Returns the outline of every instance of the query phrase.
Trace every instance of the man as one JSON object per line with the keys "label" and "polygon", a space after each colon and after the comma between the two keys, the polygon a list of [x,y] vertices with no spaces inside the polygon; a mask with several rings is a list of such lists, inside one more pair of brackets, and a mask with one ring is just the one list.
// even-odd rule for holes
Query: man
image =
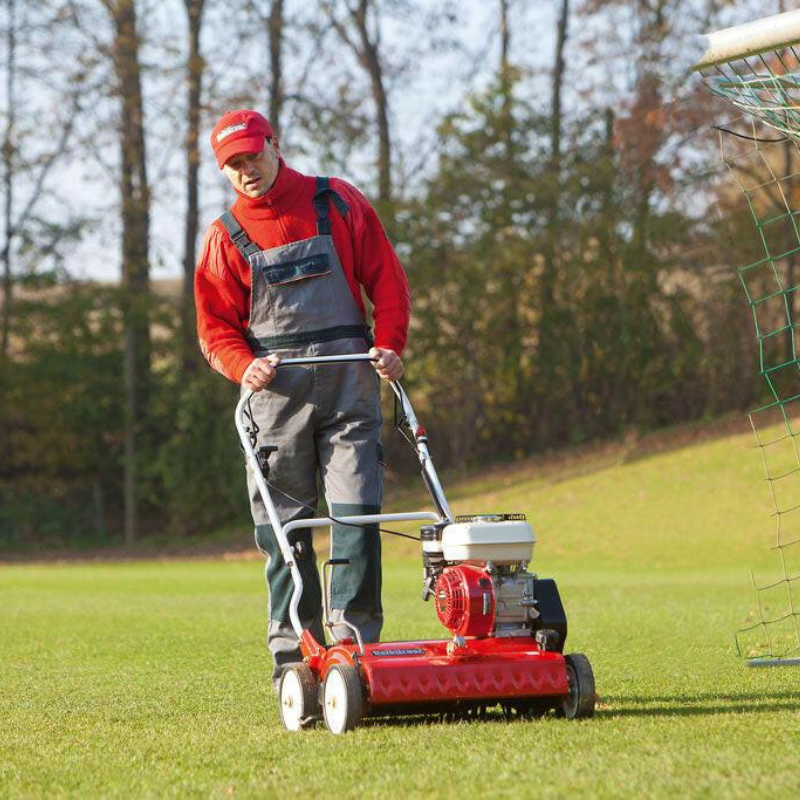
{"label": "man", "polygon": [[[278,445],[269,458],[271,493],[282,522],[315,515],[319,475],[331,516],[379,513],[382,497],[381,417],[377,375],[391,381],[403,375],[401,355],[406,342],[411,302],[405,274],[373,208],[355,188],[342,180],[307,177],[287,167],[268,120],[253,110],[224,113],[212,131],[211,142],[218,164],[238,196],[230,210],[208,228],[197,267],[195,289],[200,346],[211,367],[256,393],[251,404],[262,444]],[[335,568],[331,583],[332,619],[356,625],[365,641],[378,641],[382,624],[380,542],[377,526],[362,528],[333,525],[333,557],[350,559],[350,566]],[[293,584],[251,473],[247,475],[257,545],[269,558],[267,577],[270,593],[269,645],[273,656],[273,682],[277,685],[283,666],[302,659],[288,613]],[[321,591],[309,529],[290,535],[305,587],[299,610],[301,621],[322,642]],[[367,361],[316,367],[279,367],[281,357],[362,353],[368,350],[375,359],[375,370]],[[365,321],[362,287],[373,305],[375,345]],[[337,625],[332,632],[338,637],[353,635],[346,625]]]}

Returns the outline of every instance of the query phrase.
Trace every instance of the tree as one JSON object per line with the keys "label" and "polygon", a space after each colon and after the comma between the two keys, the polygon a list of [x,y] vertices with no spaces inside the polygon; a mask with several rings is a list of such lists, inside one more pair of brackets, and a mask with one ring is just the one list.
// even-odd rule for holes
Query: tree
{"label": "tree", "polygon": [[143,98],[136,5],[135,0],[102,0],[113,26],[111,56],[116,82],[115,92],[119,102],[120,189],[121,193],[123,312],[124,320],[124,366],[125,408],[124,461],[125,481],[125,540],[130,543],[136,540],[138,526],[137,467],[140,441],[149,393],[151,344],[149,322],[149,273],[150,191],[148,181]]}
{"label": "tree", "polygon": [[47,544],[59,546],[74,544],[75,540],[101,542],[109,530],[119,527],[122,492],[118,466],[121,455],[123,405],[121,327],[117,311],[120,288],[67,281],[50,274],[27,277],[21,281],[15,319],[16,360],[12,379],[2,389],[2,429],[9,442],[0,463],[0,544],[37,548]]}
{"label": "tree", "polygon": [[[5,0],[5,94],[7,103],[0,156],[2,162],[3,236],[0,254],[3,263],[0,338],[0,366],[8,357],[14,305],[15,257],[19,248],[31,235],[31,228],[37,226],[60,232],[67,239],[75,238],[82,223],[76,220],[66,220],[63,224],[53,220],[46,214],[40,217],[39,210],[44,200],[53,189],[53,167],[58,163],[63,163],[68,155],[76,121],[80,114],[84,80],[82,66],[69,71],[67,83],[70,88],[58,97],[59,118],[46,120],[52,134],[44,150],[40,146],[37,127],[42,125],[41,112],[18,100],[27,93],[27,87],[21,87],[21,67],[29,76],[35,69],[46,70],[43,63],[34,64],[41,55],[30,42],[35,27],[29,15],[20,15],[17,0]],[[44,16],[39,25],[49,25],[49,20]],[[24,62],[20,64],[20,43]],[[55,85],[52,81],[46,89],[52,90]],[[23,202],[17,201],[23,191]]]}
{"label": "tree", "polygon": [[0,336],[0,361],[7,357],[13,299],[12,262],[11,246],[14,233],[13,228],[14,179],[15,171],[14,143],[16,108],[16,47],[17,27],[16,0],[7,0],[6,61],[6,94],[8,106],[6,112],[6,122],[2,146],[4,210],[4,228],[5,242],[2,250],[3,270],[3,315],[2,332]]}
{"label": "tree", "polygon": [[[425,185],[423,196],[410,207],[410,223],[402,238],[413,243],[410,261],[414,266],[415,325],[410,343],[411,357],[432,422],[444,462],[466,464],[481,451],[507,456],[529,445],[529,419],[538,417],[537,399],[522,388],[534,384],[536,342],[535,311],[528,302],[539,276],[540,259],[536,254],[542,231],[539,197],[543,158],[543,117],[523,102],[514,102],[513,125],[508,120],[508,93],[518,79],[512,78],[508,88],[499,77],[485,92],[469,97],[462,112],[448,116],[439,128],[439,167]],[[456,405],[453,397],[464,398]]]}
{"label": "tree", "polygon": [[187,205],[185,223],[182,294],[181,301],[182,374],[188,375],[196,371],[198,360],[196,341],[194,304],[194,278],[199,220],[199,171],[200,167],[199,136],[203,76],[205,68],[205,61],[201,53],[200,43],[205,0],[184,0],[188,24],[188,54],[186,62],[187,102],[187,130],[185,143],[186,161],[186,199]]}
{"label": "tree", "polygon": [[282,129],[281,118],[284,100],[283,63],[282,61],[284,33],[284,0],[271,0],[268,22],[268,30],[270,66],[269,118],[274,130],[280,135]]}
{"label": "tree", "polygon": [[569,16],[569,0],[561,0],[557,22],[555,51],[551,82],[550,131],[550,149],[545,184],[548,197],[546,203],[546,230],[543,244],[542,273],[539,285],[539,344],[537,358],[539,365],[538,371],[540,388],[549,393],[552,410],[559,409],[557,413],[544,413],[539,418],[539,424],[545,428],[551,428],[564,418],[563,405],[571,403],[574,399],[573,387],[564,385],[565,392],[556,399],[552,393],[555,388],[554,371],[559,363],[565,361],[565,351],[564,324],[559,324],[558,310],[555,306],[555,289],[558,272],[564,268],[559,240],[563,232],[560,211],[562,203],[562,98],[565,75],[565,48],[567,40]]}
{"label": "tree", "polygon": [[[237,26],[240,30],[239,36],[250,38],[254,27],[266,33],[264,38],[252,38],[250,44],[255,46],[257,53],[253,53],[249,59],[254,69],[248,69],[247,81],[259,86],[264,83],[266,87],[266,98],[254,93],[250,103],[266,101],[264,106],[272,127],[278,137],[284,133],[283,126],[284,107],[287,97],[286,93],[284,69],[284,43],[287,24],[285,0],[245,0],[238,6],[228,6],[226,10],[229,15],[241,11]],[[266,71],[269,80],[264,81],[263,53],[266,53]],[[244,61],[248,60],[245,54]]]}
{"label": "tree", "polygon": [[394,226],[394,216],[392,184],[392,144],[389,120],[389,103],[381,54],[381,33],[379,12],[375,0],[342,0],[345,11],[347,22],[340,19],[335,3],[326,1],[322,4],[331,23],[343,43],[351,50],[368,76],[375,113],[375,122],[378,134],[377,172],[378,176],[378,193],[376,207],[381,218],[390,232]]}

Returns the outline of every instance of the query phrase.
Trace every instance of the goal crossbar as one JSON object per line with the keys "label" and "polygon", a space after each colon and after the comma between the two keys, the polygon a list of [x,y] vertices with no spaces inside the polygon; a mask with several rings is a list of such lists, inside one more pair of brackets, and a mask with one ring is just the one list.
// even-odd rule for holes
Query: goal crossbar
{"label": "goal crossbar", "polygon": [[771,51],[777,48],[789,46],[800,42],[800,10],[786,12],[744,24],[708,33],[703,36],[704,53],[692,69],[697,70]]}

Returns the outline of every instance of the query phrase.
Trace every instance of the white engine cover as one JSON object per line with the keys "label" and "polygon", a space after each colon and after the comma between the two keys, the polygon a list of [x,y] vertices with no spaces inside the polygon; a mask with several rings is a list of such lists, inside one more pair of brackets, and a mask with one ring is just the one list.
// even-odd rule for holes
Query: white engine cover
{"label": "white engine cover", "polygon": [[490,560],[497,565],[511,565],[532,560],[535,537],[529,522],[504,520],[506,521],[479,521],[455,523],[446,526],[442,533],[442,552],[444,559],[450,562],[468,562],[476,564],[484,564]]}

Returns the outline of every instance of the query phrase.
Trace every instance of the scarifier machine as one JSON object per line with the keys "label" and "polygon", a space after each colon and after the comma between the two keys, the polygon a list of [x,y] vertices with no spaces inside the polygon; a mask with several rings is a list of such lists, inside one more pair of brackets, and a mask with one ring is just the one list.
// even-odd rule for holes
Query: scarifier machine
{"label": "scarifier machine", "polygon": [[[509,717],[533,718],[553,711],[569,719],[591,717],[595,706],[595,682],[590,662],[583,653],[563,654],[567,633],[567,621],[555,582],[528,572],[535,541],[533,530],[523,514],[483,514],[456,517],[452,515],[429,454],[427,434],[417,420],[408,397],[398,381],[390,384],[395,396],[395,425],[414,447],[436,511],[301,519],[282,524],[270,496],[267,461],[271,446],[258,447],[257,428],[248,412],[251,392],[244,392],[236,408],[236,427],[294,584],[290,608],[290,619],[299,639],[304,661],[285,668],[278,690],[281,719],[286,728],[293,731],[312,726],[322,717],[328,729],[337,735],[353,729],[366,717],[433,713],[477,717],[498,704]],[[432,600],[437,616],[451,634],[448,639],[370,643],[364,643],[357,628],[351,625],[352,637],[342,638],[327,646],[302,627],[298,612],[303,582],[287,535],[295,529],[328,527],[332,523],[357,526],[409,521],[422,521],[423,600]],[[368,354],[284,359],[278,369],[371,360]],[[329,609],[327,581],[329,570],[346,566],[347,561],[328,559],[322,566],[325,628],[335,640]]]}

